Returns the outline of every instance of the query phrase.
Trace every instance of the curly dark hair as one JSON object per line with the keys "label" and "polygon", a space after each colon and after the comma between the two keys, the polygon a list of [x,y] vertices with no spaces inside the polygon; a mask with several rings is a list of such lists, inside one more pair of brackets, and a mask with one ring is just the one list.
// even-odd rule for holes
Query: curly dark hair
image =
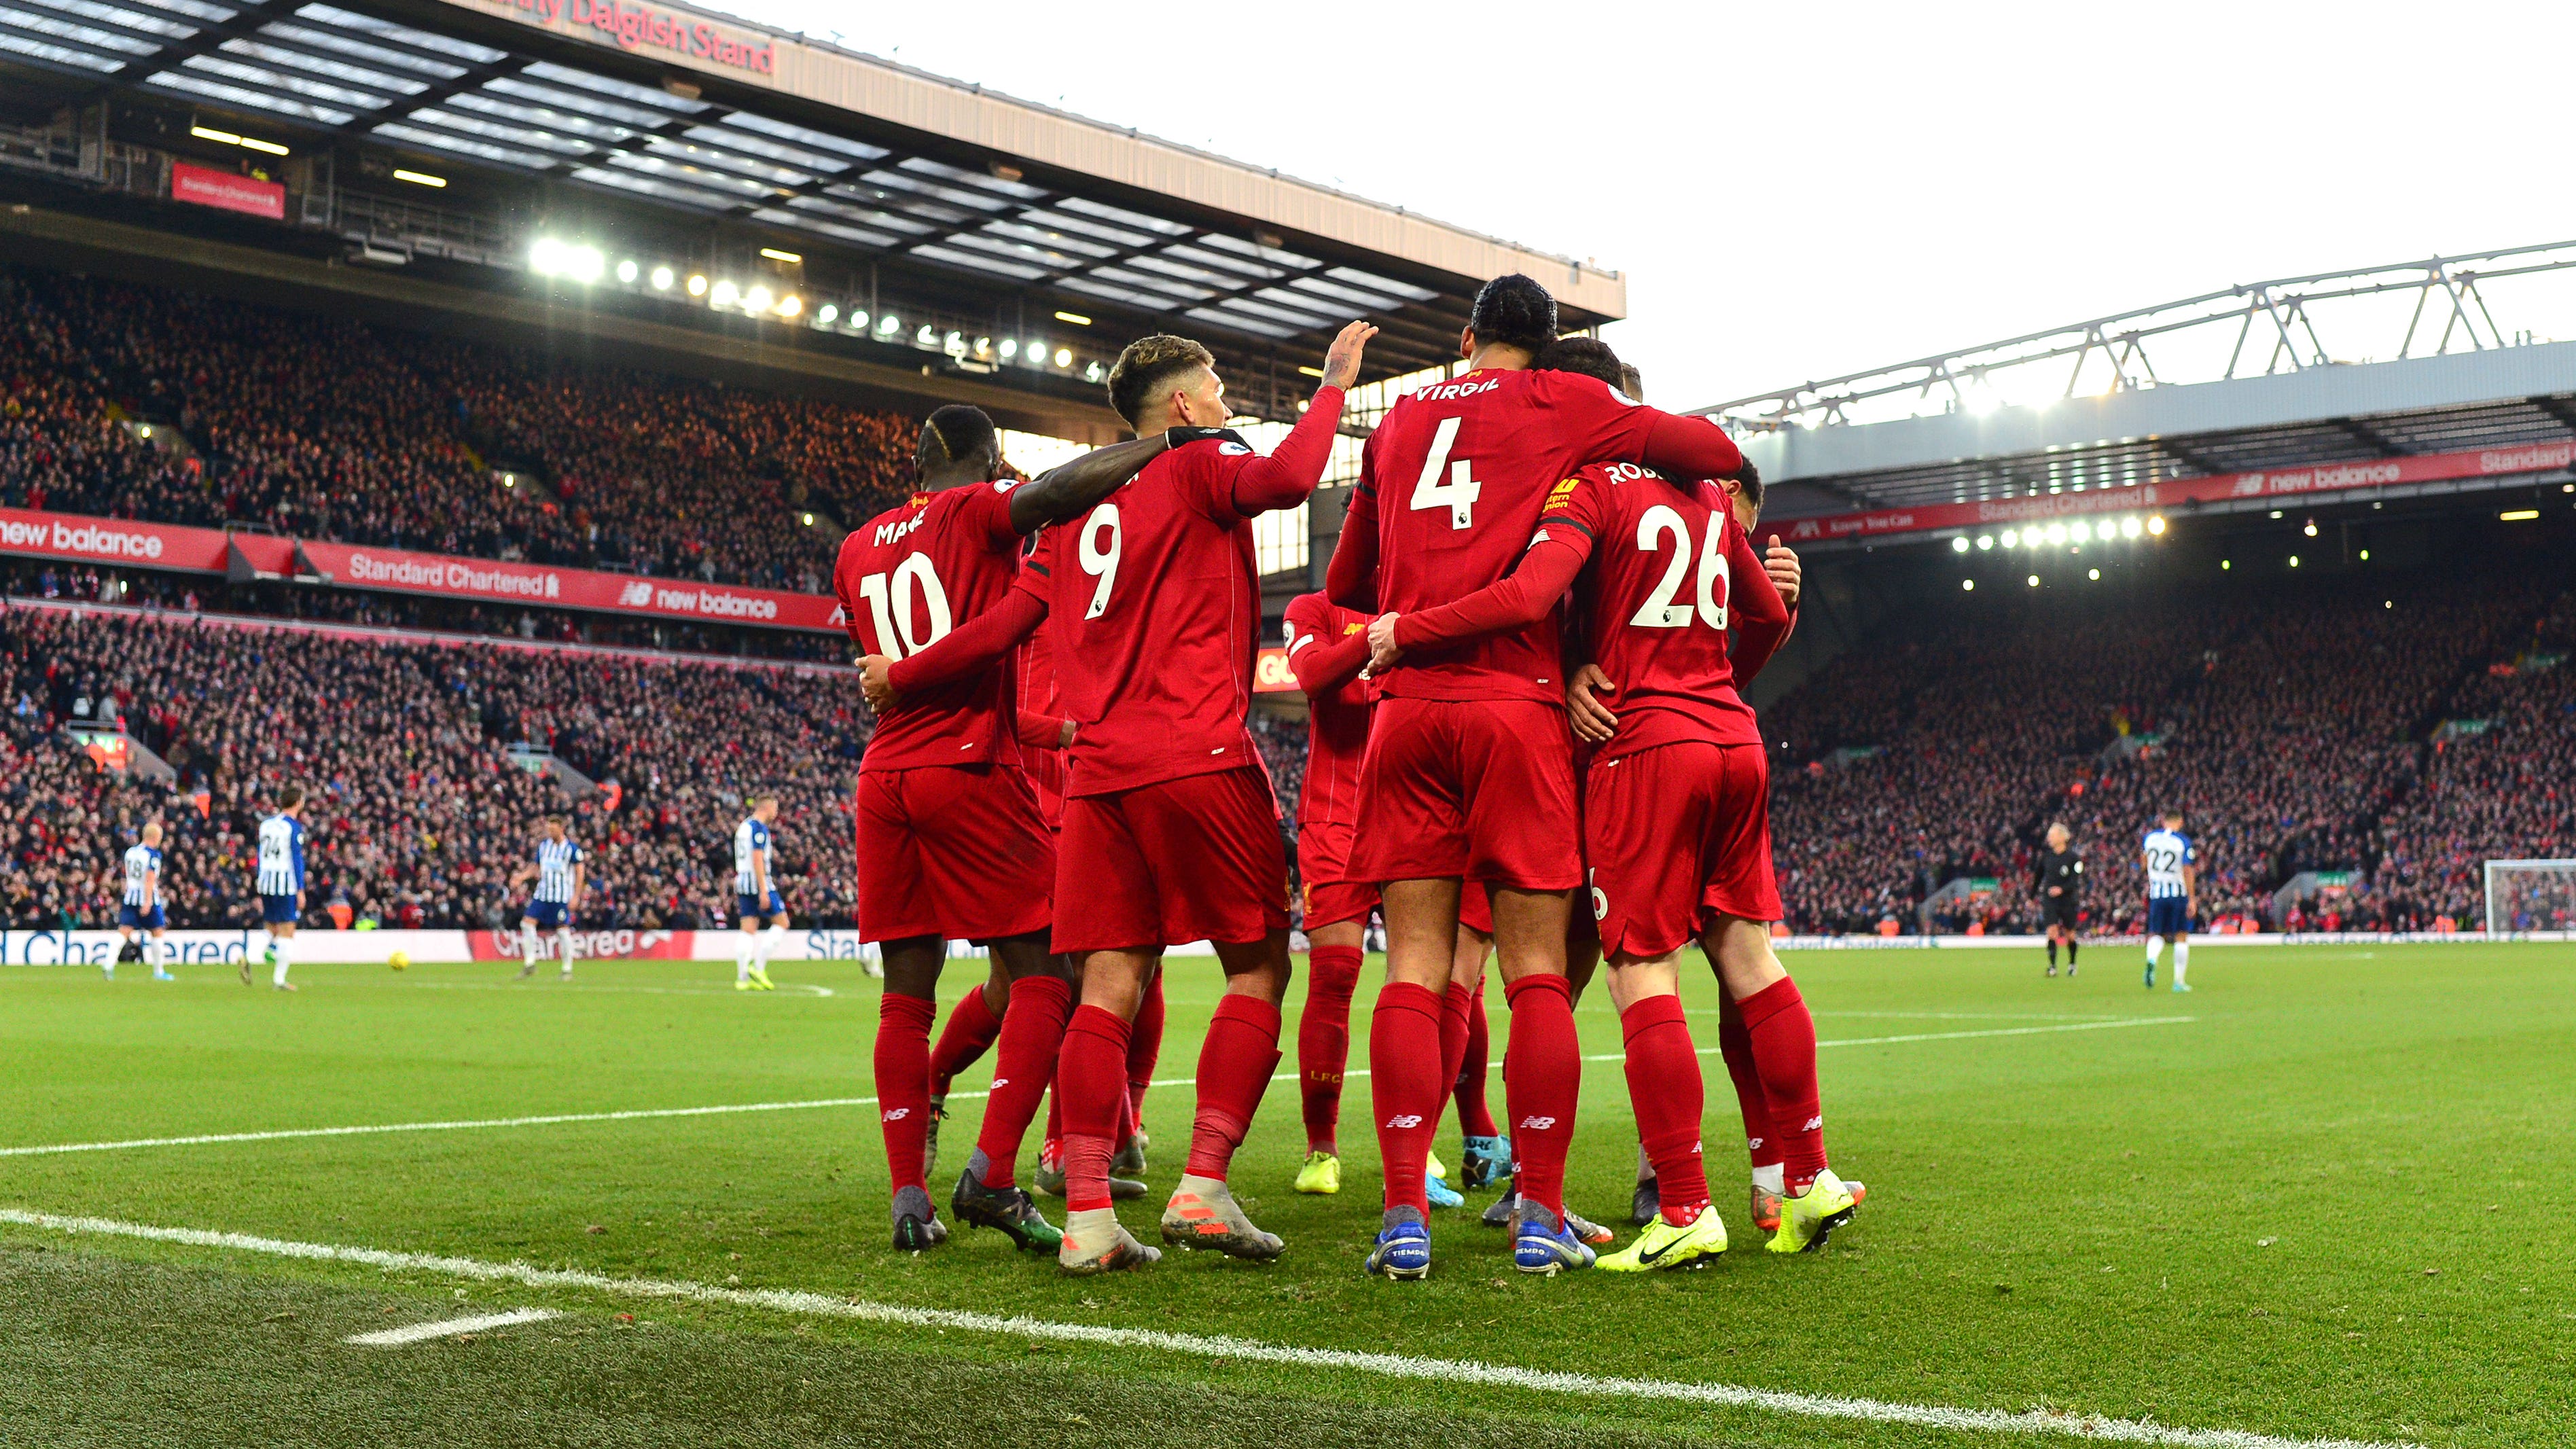
{"label": "curly dark hair", "polygon": [[1555,300],[1542,284],[1523,274],[1515,273],[1492,278],[1479,290],[1471,311],[1470,325],[1481,343],[1500,342],[1536,355],[1557,338],[1557,309]]}

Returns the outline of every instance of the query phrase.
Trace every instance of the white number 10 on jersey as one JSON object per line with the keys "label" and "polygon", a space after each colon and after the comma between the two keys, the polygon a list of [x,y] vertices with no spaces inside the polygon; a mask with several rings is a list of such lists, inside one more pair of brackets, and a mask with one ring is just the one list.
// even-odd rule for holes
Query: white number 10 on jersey
{"label": "white number 10 on jersey", "polygon": [[[890,657],[903,657],[921,652],[951,631],[952,617],[950,605],[928,557],[914,553],[893,571],[890,588],[888,574],[870,574],[859,580],[859,591],[868,604],[879,648]],[[929,621],[925,637],[914,636],[915,600],[923,604]]]}

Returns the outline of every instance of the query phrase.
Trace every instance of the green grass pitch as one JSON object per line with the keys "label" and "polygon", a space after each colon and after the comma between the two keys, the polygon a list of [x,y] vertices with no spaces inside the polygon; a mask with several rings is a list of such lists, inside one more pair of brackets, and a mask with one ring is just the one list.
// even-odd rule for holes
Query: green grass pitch
{"label": "green grass pitch", "polygon": [[[2044,980],[2037,950],[1810,953],[1789,960],[1816,1012],[1833,1157],[1872,1191],[1858,1221],[1818,1256],[1772,1258],[1746,1228],[1728,1079],[1710,1055],[1709,1161],[1737,1249],[1698,1273],[1524,1279],[1471,1211],[1436,1215],[1436,1274],[1418,1286],[1364,1279],[1378,1185],[1363,1080],[1346,1096],[1344,1195],[1318,1200],[1289,1191],[1302,1143],[1293,1080],[1275,1082],[1236,1168],[1237,1191],[1291,1251],[1272,1266],[1177,1253],[1144,1275],[1074,1282],[983,1232],[916,1259],[889,1250],[877,1120],[868,1105],[0,1156],[0,1208],[651,1279],[1488,1365],[2020,1414],[2031,1409],[2255,1436],[2468,1446],[2576,1443],[2576,949],[2555,944],[2201,949],[2191,995],[2141,991],[2137,950],[2095,946],[2076,980]],[[0,1442],[11,1444],[1508,1444],[1680,1442],[1781,1446],[2075,1444],[2074,1437],[1474,1381],[1140,1346],[377,1266],[62,1230],[0,1223]],[[851,964],[782,964],[778,994],[735,994],[723,963],[586,964],[573,984],[514,984],[505,964],[300,968],[291,998],[199,966],[169,986],[58,967],[0,971],[0,1148],[195,1135],[866,1097],[878,988]],[[1624,1223],[1634,1145],[1622,1071],[1608,1058],[1589,1066],[1570,1199],[1593,1218]],[[1176,961],[1161,1078],[1188,1078],[1216,985],[1212,962]],[[555,1320],[388,1349],[347,1345],[349,1334],[531,1305],[562,1310]],[[1187,1136],[1187,1085],[1148,1098],[1157,1195],[1121,1214],[1148,1235]],[[1597,987],[1578,1011],[1589,1053],[1616,1053],[1617,1021]],[[1714,1047],[1714,988],[1703,972],[1685,987],[1702,1047]],[[944,1134],[951,1174],[970,1145],[980,1101],[961,1102]],[[968,990],[980,963],[958,963],[942,995]]]}

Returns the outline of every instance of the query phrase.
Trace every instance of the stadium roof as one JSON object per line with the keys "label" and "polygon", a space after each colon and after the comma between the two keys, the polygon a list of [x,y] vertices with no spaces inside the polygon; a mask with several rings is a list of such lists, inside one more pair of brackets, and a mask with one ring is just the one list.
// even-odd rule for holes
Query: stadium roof
{"label": "stadium roof", "polygon": [[[2509,280],[2520,286],[2576,278],[2576,243],[2560,243],[2259,283],[1714,406],[1776,488],[1768,512],[1820,539],[1942,535],[1966,524],[2188,504],[2205,512],[2272,507],[2282,492],[2397,486],[2380,497],[2564,481],[2576,428],[2576,345],[2499,329],[2487,296]],[[2327,350],[2326,335],[2351,351],[2395,356],[2391,361],[2346,361]]]}
{"label": "stadium roof", "polygon": [[[1186,329],[1258,354],[1311,354],[1344,319],[1365,314],[1383,326],[1372,377],[1448,361],[1475,285],[1495,273],[1526,270],[1559,294],[1568,328],[1594,326],[1625,313],[1622,277],[1266,170],[747,22],[670,5],[578,0],[11,0],[0,11],[0,58],[51,73],[53,102],[74,107],[111,93],[254,120],[295,149],[313,149],[312,136],[480,170],[548,198],[562,190],[624,200],[682,225],[714,224],[775,237],[779,246],[971,299],[1094,316],[1105,327]],[[456,192],[405,201],[470,204]]]}

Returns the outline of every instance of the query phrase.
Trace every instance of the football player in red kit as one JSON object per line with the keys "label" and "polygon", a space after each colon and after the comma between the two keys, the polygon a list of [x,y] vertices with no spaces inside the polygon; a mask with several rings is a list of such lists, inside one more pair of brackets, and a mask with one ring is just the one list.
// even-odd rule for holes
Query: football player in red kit
{"label": "football player in red kit", "polygon": [[1229,413],[1210,353],[1189,340],[1159,335],[1129,345],[1108,378],[1112,405],[1142,434],[1168,434],[1179,444],[1070,527],[1051,531],[1003,606],[929,650],[900,661],[862,660],[869,697],[891,703],[994,659],[1050,618],[1061,694],[1076,729],[1059,857],[1055,949],[1081,958],[1081,1002],[1067,1028],[1059,1065],[1068,1215],[1058,1261],[1067,1272],[1095,1274],[1157,1259],[1116,1221],[1107,1189],[1132,1023],[1167,945],[1213,941],[1227,980],[1199,1060],[1197,1109],[1188,1161],[1160,1223],[1164,1240],[1251,1258],[1275,1258],[1284,1245],[1248,1221],[1225,1177],[1280,1056],[1277,1043],[1288,973],[1285,858],[1272,793],[1246,723],[1260,619],[1257,569],[1247,520],[1303,501],[1318,483],[1371,326],[1353,322],[1335,339],[1307,413],[1266,459],[1221,427]]}
{"label": "football player in red kit", "polygon": [[[1390,665],[1407,648],[1439,649],[1481,634],[1521,628],[1550,610],[1590,563],[1582,600],[1590,659],[1612,682],[1607,706],[1617,725],[1590,765],[1584,833],[1591,894],[1623,1027],[1631,1095],[1660,1185],[1660,1214],[1628,1249],[1603,1261],[1604,1268],[1671,1268],[1725,1250],[1727,1236],[1709,1195],[1700,1153],[1701,1076],[1676,989],[1678,954],[1696,938],[1742,1017],[1773,1125],[1789,1158],[1789,1191],[1772,1251],[1812,1250],[1853,1213],[1853,1198],[1824,1162],[1812,1019],[1769,947],[1767,924],[1781,915],[1769,854],[1766,750],[1733,681],[1756,672],[1787,635],[1791,616],[1720,485],[1678,484],[1635,464],[1594,464],[1555,488],[1529,550],[1512,576],[1452,604],[1372,624],[1373,665]],[[1758,488],[1758,476],[1746,472],[1737,487]],[[1729,659],[1728,628],[1740,631]]]}
{"label": "football player in red kit", "polygon": [[1308,987],[1297,1038],[1299,1084],[1308,1151],[1294,1183],[1300,1193],[1331,1195],[1340,1190],[1337,1130],[1343,1076],[1348,1058],[1350,1006],[1362,965],[1365,925],[1378,900],[1375,886],[1349,877],[1349,861],[1358,814],[1358,767],[1367,742],[1371,685],[1359,676],[1367,660],[1366,615],[1331,604],[1320,594],[1305,594],[1287,603],[1283,623],[1288,662],[1309,704],[1309,743],[1298,808],[1298,865],[1303,888],[1303,929],[1310,943]]}
{"label": "football player in red kit", "polygon": [[[1395,1278],[1422,1278],[1431,1266],[1423,1172],[1443,1095],[1442,1000],[1452,973],[1461,881],[1483,881],[1493,910],[1498,964],[1513,1022],[1505,1059],[1506,1128],[1521,1163],[1515,1265],[1534,1274],[1590,1265],[1592,1251],[1562,1224],[1564,1163],[1577,1104],[1581,1066],[1564,963],[1572,893],[1581,880],[1572,756],[1553,615],[1518,629],[1409,655],[1384,674],[1362,776],[1365,832],[1354,860],[1357,873],[1381,883],[1389,940],[1387,976],[1371,1024],[1372,1091],[1386,1176],[1385,1218],[1369,1268]],[[1411,612],[1445,603],[1500,580],[1518,559],[1556,482],[1593,459],[1645,462],[1691,477],[1733,476],[1742,456],[1715,424],[1633,405],[1593,377],[1527,370],[1533,356],[1555,339],[1555,302],[1538,283],[1515,273],[1481,288],[1459,344],[1470,370],[1399,399],[1373,433],[1326,583],[1335,603],[1372,612]]]}
{"label": "football player in red kit", "polygon": [[[1001,1229],[1024,1249],[1053,1248],[1061,1237],[1012,1182],[1015,1153],[1042,1095],[1071,1004],[1072,985],[1046,948],[1055,853],[1024,776],[1013,684],[1007,667],[987,669],[911,699],[902,714],[881,719],[862,760],[855,797],[860,939],[881,944],[886,978],[873,1064],[893,1189],[894,1243],[915,1252],[944,1239],[925,1182],[931,1094],[928,1034],[948,938],[987,942],[1012,983],[1001,1023],[997,1075],[977,1147],[952,1202],[962,1219]],[[990,418],[972,407],[950,406],[925,421],[919,443],[920,492],[849,534],[836,564],[835,583],[849,634],[870,654],[897,656],[925,648],[1010,593],[1022,534],[1086,509],[1166,450],[1160,436],[1096,451],[1025,485],[1007,478]]]}

